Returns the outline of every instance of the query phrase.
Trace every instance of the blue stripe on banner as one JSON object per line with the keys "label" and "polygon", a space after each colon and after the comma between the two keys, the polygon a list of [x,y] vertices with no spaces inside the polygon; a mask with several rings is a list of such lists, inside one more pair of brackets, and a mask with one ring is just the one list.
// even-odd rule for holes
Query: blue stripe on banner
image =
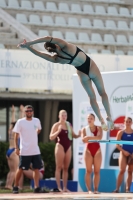
{"label": "blue stripe on banner", "polygon": [[133,70],[132,66],[131,68],[129,67],[128,67],[127,70]]}
{"label": "blue stripe on banner", "polygon": [[0,76],[5,77],[17,77],[18,78],[22,76],[20,75],[12,75],[4,74],[0,74]]}
{"label": "blue stripe on banner", "polygon": [[122,144],[133,145],[133,141],[129,141],[117,140],[88,140],[88,142],[95,143],[95,142],[102,143],[109,143],[112,144],[110,143],[115,144]]}

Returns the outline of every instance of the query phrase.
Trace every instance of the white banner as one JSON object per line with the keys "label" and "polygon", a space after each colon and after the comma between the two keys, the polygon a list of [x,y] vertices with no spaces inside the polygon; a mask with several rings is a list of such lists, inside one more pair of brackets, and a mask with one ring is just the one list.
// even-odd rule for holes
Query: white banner
{"label": "white banner", "polygon": [[57,92],[67,93],[71,93],[72,91],[72,76],[75,72],[75,68],[70,65],[67,65],[55,64],[47,61],[37,56],[28,51],[16,50],[0,50],[0,87],[3,88],[8,88],[31,89],[38,90],[36,89],[43,90],[49,90]]}
{"label": "white banner", "polygon": [[[19,89],[48,90],[59,93],[59,92],[66,93],[72,93],[72,75],[77,72],[75,68],[71,65],[67,65],[55,64],[47,61],[35,55],[28,51],[20,50],[2,50],[1,48],[0,53],[0,88],[10,88]],[[92,57],[99,67],[100,71],[104,72],[107,71],[124,70],[128,68],[133,68],[132,56],[127,56],[105,55],[94,55],[90,57]]]}
{"label": "white banner", "polygon": [[119,55],[120,56],[116,55],[105,55],[97,54],[95,55],[91,55],[91,58],[94,60],[101,72],[118,71],[130,69],[133,69],[133,61],[132,63],[133,56]]}

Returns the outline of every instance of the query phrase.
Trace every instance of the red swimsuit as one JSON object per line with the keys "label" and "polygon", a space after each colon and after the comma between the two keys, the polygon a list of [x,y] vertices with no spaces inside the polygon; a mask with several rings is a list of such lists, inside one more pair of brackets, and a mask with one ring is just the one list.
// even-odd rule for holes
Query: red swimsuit
{"label": "red swimsuit", "polygon": [[[62,129],[58,136],[58,138],[57,137],[56,142],[61,144],[63,146],[64,150],[65,154],[71,145],[71,140],[69,140],[68,135],[68,130],[66,130]],[[57,139],[59,138],[59,140]]]}
{"label": "red swimsuit", "polygon": [[[99,143],[88,143],[87,146],[87,148],[90,152],[93,157],[94,157],[96,153],[100,147]],[[91,132],[95,135],[93,136],[97,136],[98,130],[96,126],[96,130],[93,132]]]}

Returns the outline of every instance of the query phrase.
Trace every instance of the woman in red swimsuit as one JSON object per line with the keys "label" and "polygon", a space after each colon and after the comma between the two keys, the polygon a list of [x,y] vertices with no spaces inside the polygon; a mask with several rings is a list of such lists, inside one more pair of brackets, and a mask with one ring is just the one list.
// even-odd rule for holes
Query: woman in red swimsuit
{"label": "woman in red swimsuit", "polygon": [[98,187],[100,179],[100,169],[102,160],[102,156],[100,147],[99,143],[89,143],[88,140],[98,140],[102,139],[102,128],[97,126],[94,124],[95,120],[95,115],[93,114],[89,114],[87,118],[88,120],[88,126],[84,127],[82,130],[82,135],[81,133],[82,141],[85,143],[87,143],[84,154],[84,158],[86,167],[86,177],[85,175],[86,182],[86,186],[90,194],[91,192],[92,194],[91,189],[91,182],[92,164],[94,167],[94,192],[95,194],[99,193],[98,191]]}
{"label": "woman in red swimsuit", "polygon": [[53,125],[50,135],[50,140],[55,140],[56,138],[55,155],[56,168],[55,175],[56,181],[58,189],[55,191],[61,192],[62,190],[60,183],[60,175],[62,168],[63,170],[63,190],[64,192],[68,192],[67,185],[68,173],[68,169],[70,164],[71,158],[71,150],[72,138],[77,138],[81,136],[81,130],[77,136],[74,132],[72,127],[70,123],[66,121],[67,119],[67,113],[65,110],[61,110],[59,113],[59,121]]}

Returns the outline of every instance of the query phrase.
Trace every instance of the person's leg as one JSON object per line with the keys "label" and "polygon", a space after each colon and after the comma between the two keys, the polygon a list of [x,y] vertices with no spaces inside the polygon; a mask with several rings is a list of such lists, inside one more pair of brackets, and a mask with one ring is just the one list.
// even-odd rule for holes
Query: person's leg
{"label": "person's leg", "polygon": [[21,190],[23,189],[24,178],[24,174],[22,172],[21,178],[20,176],[18,188]]}
{"label": "person's leg", "polygon": [[111,114],[110,107],[108,97],[105,90],[103,80],[100,72],[99,69],[96,64],[93,60],[91,60],[91,64],[90,71],[89,75],[92,80],[96,86],[97,89],[100,96],[101,96],[103,105],[106,111],[107,115],[107,120],[111,122],[112,122],[110,125],[112,126],[112,127],[109,128],[113,128],[113,126],[113,125]]}
{"label": "person's leg", "polygon": [[16,173],[15,178],[14,187],[18,187],[19,185],[19,181],[23,173],[23,170],[20,168],[19,168]]}
{"label": "person's leg", "polygon": [[81,82],[81,83],[88,95],[90,99],[90,103],[95,113],[100,121],[101,121],[103,120],[101,115],[99,107],[96,100],[96,96],[94,90],[92,86],[92,82],[89,77],[90,76],[88,76],[85,74],[77,70],[77,73]]}
{"label": "person's leg", "polygon": [[35,189],[39,190],[40,189],[39,186],[40,174],[39,170],[42,166],[42,164],[41,155],[39,154],[40,155],[36,155],[32,156],[32,162],[31,162],[33,165],[33,174],[32,176],[32,171],[29,171],[28,174],[31,179],[32,179],[33,176],[34,182],[34,192],[37,190]]}
{"label": "person's leg", "polygon": [[63,165],[63,177],[62,175],[63,179],[63,190],[64,192],[68,192],[67,186],[68,174],[68,170],[71,160],[71,147],[69,147],[69,148],[65,154]]}
{"label": "person's leg", "polygon": [[29,170],[23,170],[23,174],[22,174],[20,179],[19,182],[19,189],[22,189],[23,188],[23,184],[24,176],[25,176],[30,179],[33,179],[33,172],[30,168]]}
{"label": "person's leg", "polygon": [[94,180],[93,178],[94,182],[94,193],[98,194],[96,193],[98,193],[98,189],[100,178],[100,169],[102,161],[102,156],[100,148],[95,155],[94,158]]}
{"label": "person's leg", "polygon": [[42,174],[39,170],[39,180],[42,180],[44,175],[45,174]]}
{"label": "person's leg", "polygon": [[7,175],[5,188],[8,189],[12,189],[11,186],[11,177],[10,164],[10,160],[11,159],[7,158],[8,165],[9,167],[9,171]]}
{"label": "person's leg", "polygon": [[91,178],[92,168],[93,162],[93,158],[91,154],[88,150],[85,150],[84,157],[85,164],[86,168],[86,175],[85,176],[86,186],[88,190],[88,192],[92,193],[91,192]]}
{"label": "person's leg", "polygon": [[30,179],[33,179],[33,170],[29,169],[30,170],[24,170],[23,172],[24,176],[25,176]]}
{"label": "person's leg", "polygon": [[19,169],[17,171],[15,176],[15,180],[14,187],[18,187],[19,185],[19,181],[23,173],[24,168],[26,170],[28,170],[31,162],[31,156],[20,156],[20,160]]}
{"label": "person's leg", "polygon": [[62,191],[60,183],[60,177],[63,164],[65,155],[64,150],[64,149],[60,144],[56,144],[55,151],[55,160],[56,166],[55,175],[57,186],[60,191]]}
{"label": "person's leg", "polygon": [[18,167],[19,159],[18,154],[17,156],[15,152],[14,152],[9,156],[11,157],[7,158],[8,164],[10,170],[7,176],[7,179],[5,188],[12,189],[12,185],[14,181],[16,172]]}
{"label": "person's leg", "polygon": [[133,165],[128,165],[128,174],[126,184],[126,192],[130,192],[130,188],[132,180],[133,166]]}
{"label": "person's leg", "polygon": [[5,189],[11,189],[10,184],[10,170],[7,175],[5,187]]}
{"label": "person's leg", "polygon": [[33,169],[33,175],[34,183],[34,187],[35,189],[39,187],[39,169]]}
{"label": "person's leg", "polygon": [[21,191],[23,188],[23,183],[24,179],[24,175],[23,172],[20,178],[19,183],[18,189],[19,188]]}
{"label": "person's leg", "polygon": [[[19,188],[22,189],[23,187],[23,182],[24,176],[25,176],[30,179],[32,179],[30,180],[34,179],[33,174],[34,173],[33,170],[29,169],[30,170],[23,170],[23,173],[20,179],[19,184]],[[39,179],[40,181],[43,177],[43,175],[40,171],[39,173]]]}
{"label": "person's leg", "polygon": [[116,188],[114,191],[115,192],[119,192],[119,188],[123,180],[123,177],[126,169],[127,163],[127,157],[125,155],[124,156],[122,152],[120,152],[119,163],[119,165],[120,171],[117,179]]}

